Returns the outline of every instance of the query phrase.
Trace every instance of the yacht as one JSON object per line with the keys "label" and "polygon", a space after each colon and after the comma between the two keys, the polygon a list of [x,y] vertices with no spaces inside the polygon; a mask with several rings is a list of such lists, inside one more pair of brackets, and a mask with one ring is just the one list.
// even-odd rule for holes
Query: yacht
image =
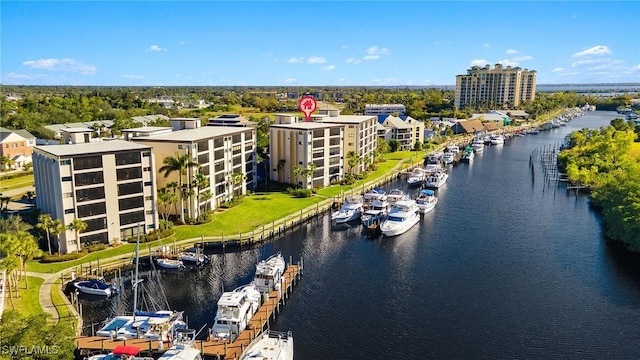
{"label": "yacht", "polygon": [[368,226],[381,221],[385,218],[388,212],[389,207],[389,203],[386,199],[382,201],[378,200],[371,203],[371,207],[363,213],[361,217],[362,223],[366,226]]}
{"label": "yacht", "polygon": [[366,205],[370,205],[372,202],[377,201],[384,201],[387,199],[387,195],[385,191],[382,189],[378,188],[374,188],[364,194],[363,199],[363,204]]}
{"label": "yacht", "polygon": [[[255,286],[251,283],[252,287],[242,287],[230,292],[224,292],[221,296],[217,303],[217,309],[211,333],[215,340],[225,340],[234,341],[241,332],[246,329],[253,315],[258,310],[260,294]],[[255,299],[257,293],[258,306],[256,306]]]}
{"label": "yacht", "polygon": [[431,153],[428,155],[427,162],[430,164],[439,164],[442,160],[443,154],[445,154],[441,151],[439,151]]}
{"label": "yacht", "polygon": [[183,270],[185,267],[181,259],[175,259],[160,257],[155,260],[157,261],[156,262],[157,266],[163,269],[170,270]]}
{"label": "yacht", "polygon": [[239,360],[293,360],[293,338],[291,332],[284,333],[266,330],[249,344],[242,354]]}
{"label": "yacht", "polygon": [[172,346],[157,360],[202,360],[203,358],[199,350],[195,346],[195,338],[196,334],[194,329],[180,329],[176,334]]}
{"label": "yacht", "polygon": [[406,232],[420,220],[420,216],[417,214],[419,209],[415,201],[410,199],[403,199],[395,203],[389,213],[385,221],[380,225],[380,229],[383,235],[388,236],[394,236],[402,234]]}
{"label": "yacht", "polygon": [[260,292],[270,292],[279,288],[281,280],[284,274],[286,263],[281,253],[273,255],[267,259],[260,262],[256,265],[256,271],[253,282]]}
{"label": "yacht", "polygon": [[424,189],[426,190],[422,190],[418,196],[415,201],[419,209],[419,212],[423,214],[427,213],[434,209],[435,205],[437,204],[438,200],[433,190]]}
{"label": "yacht", "polygon": [[141,338],[152,340],[170,341],[171,337],[174,336],[177,330],[187,328],[186,324],[183,320],[183,312],[173,312],[168,311],[164,312],[159,312],[149,316],[147,321],[148,329]]}
{"label": "yacht", "polygon": [[336,223],[343,223],[358,219],[359,219],[362,214],[363,210],[363,196],[350,196],[346,198],[344,203],[341,208],[337,211],[333,212],[331,218]]}
{"label": "yacht", "polygon": [[406,195],[403,190],[399,189],[395,188],[397,189],[392,189],[388,194],[387,201],[392,205],[399,200],[405,197]]}
{"label": "yacht", "polygon": [[492,135],[488,134],[486,135],[484,135],[484,137],[482,139],[485,145],[490,145],[491,143]]}
{"label": "yacht", "polygon": [[461,157],[461,161],[465,161],[468,162],[474,158],[475,156],[474,151],[472,147],[467,147],[463,153]]}
{"label": "yacht", "polygon": [[409,186],[416,187],[420,186],[424,183],[426,178],[426,174],[424,169],[420,167],[416,167],[412,172],[410,176],[407,181],[408,185]]}
{"label": "yacht", "polygon": [[458,145],[453,144],[446,147],[445,155],[447,153],[453,153],[454,155],[461,151]]}
{"label": "yacht", "polygon": [[444,171],[433,171],[426,180],[425,187],[432,188],[439,188],[445,184],[447,180],[449,175]]}
{"label": "yacht", "polygon": [[451,152],[445,152],[443,156],[443,163],[446,165],[453,163],[455,159],[455,154]]}
{"label": "yacht", "polygon": [[138,346],[133,346],[117,345],[111,353],[107,354],[98,355],[94,355],[87,358],[87,360],[153,360],[153,357],[141,357],[137,356],[141,350]]}
{"label": "yacht", "polygon": [[472,143],[472,147],[475,152],[482,152],[484,148],[484,141],[480,138],[475,138]]}
{"label": "yacht", "polygon": [[86,294],[104,296],[110,296],[117,289],[112,285],[107,283],[102,279],[91,279],[93,280],[73,282],[73,286],[81,292]]}
{"label": "yacht", "polygon": [[209,262],[209,258],[199,249],[195,248],[196,249],[190,249],[189,251],[185,251],[178,254],[178,258],[183,264],[194,265],[199,266]]}
{"label": "yacht", "polygon": [[504,140],[505,140],[504,136],[500,135],[493,135],[490,141],[492,145],[497,145],[504,144]]}
{"label": "yacht", "polygon": [[435,171],[440,171],[444,170],[440,163],[436,164],[427,164],[425,167],[425,172],[428,174],[430,174]]}

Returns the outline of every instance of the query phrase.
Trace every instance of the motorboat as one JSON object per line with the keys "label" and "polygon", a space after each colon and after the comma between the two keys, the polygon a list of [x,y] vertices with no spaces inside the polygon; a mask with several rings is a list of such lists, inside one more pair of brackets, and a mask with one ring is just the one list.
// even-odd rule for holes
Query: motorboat
{"label": "motorboat", "polygon": [[266,292],[270,292],[277,289],[280,285],[281,280],[284,274],[286,264],[281,252],[273,255],[265,260],[259,262],[256,266],[256,274],[255,272],[253,283],[261,293]]}
{"label": "motorboat", "polygon": [[427,189],[419,191],[420,193],[416,199],[416,203],[418,207],[420,213],[424,214],[429,212],[433,210],[438,201],[437,197],[435,197],[435,192],[432,190]]}
{"label": "motorboat", "polygon": [[385,200],[383,201],[378,200],[373,202],[368,210],[365,211],[361,217],[363,225],[368,226],[382,221],[386,216],[388,212],[389,206],[389,202]]}
{"label": "motorboat", "polygon": [[387,199],[390,204],[392,205],[399,200],[405,197],[406,197],[406,195],[404,191],[396,188],[389,191]]}
{"label": "motorboat", "polygon": [[475,153],[474,152],[473,147],[466,147],[461,157],[461,161],[465,161],[468,162],[474,158],[475,157]]}
{"label": "motorboat", "polygon": [[239,360],[293,360],[293,339],[291,331],[286,333],[266,330],[249,344],[242,354]]}
{"label": "motorboat", "polygon": [[357,196],[353,195],[346,198],[345,201],[339,210],[332,213],[331,219],[336,223],[343,223],[359,219],[363,212],[363,196]]}
{"label": "motorboat", "polygon": [[233,291],[223,293],[217,303],[217,309],[211,333],[215,340],[227,340],[234,341],[241,332],[246,329],[252,317],[259,309],[261,295],[253,283],[248,286],[244,286]]}
{"label": "motorboat", "polygon": [[114,330],[113,335],[114,340],[120,340],[135,339],[140,337],[144,334],[148,332],[149,328],[149,316],[139,315],[131,316],[131,321],[127,322],[121,327]]}
{"label": "motorboat", "polygon": [[115,338],[116,336],[116,331],[125,327],[134,320],[134,316],[117,316],[107,321],[96,333],[95,332],[96,336],[104,337],[108,337]]}
{"label": "motorboat", "polygon": [[183,270],[185,267],[181,259],[175,259],[160,257],[155,260],[157,261],[156,262],[157,266],[163,269],[170,270]]}
{"label": "motorboat", "polygon": [[444,153],[443,151],[439,151],[428,154],[427,163],[432,164],[439,164],[442,160]]}
{"label": "motorboat", "polygon": [[445,184],[449,176],[445,171],[433,171],[428,177],[425,183],[425,187],[430,188],[439,188]]}
{"label": "motorboat", "polygon": [[440,163],[436,164],[427,164],[425,167],[425,172],[428,174],[430,174],[435,171],[442,171],[444,170]]}
{"label": "motorboat", "polygon": [[492,135],[488,134],[486,135],[484,135],[482,139],[485,145],[490,145],[491,143]]}
{"label": "motorboat", "polygon": [[209,258],[198,249],[197,248],[191,250],[182,252],[178,254],[178,260],[182,261],[183,265],[187,264],[188,265],[194,264],[199,266],[209,262]]}
{"label": "motorboat", "polygon": [[139,357],[137,356],[142,349],[136,346],[117,345],[111,353],[107,354],[98,355],[94,355],[87,358],[87,360],[153,360],[153,357]]}
{"label": "motorboat", "polygon": [[368,205],[375,201],[383,201],[387,199],[387,195],[385,191],[383,189],[379,188],[374,188],[369,191],[363,195],[363,203],[364,205]]}
{"label": "motorboat", "polygon": [[505,139],[504,136],[500,135],[493,135],[490,141],[492,145],[497,145],[504,144]]}
{"label": "motorboat", "polygon": [[426,178],[426,174],[424,169],[420,167],[416,167],[412,172],[407,181],[408,185],[408,186],[415,187],[422,186],[420,185],[424,184]]}
{"label": "motorboat", "polygon": [[472,147],[475,152],[482,152],[484,148],[484,141],[480,138],[475,138],[472,143]]}
{"label": "motorboat", "polygon": [[455,160],[455,156],[456,154],[452,152],[445,152],[443,156],[443,163],[446,165],[453,163]]}
{"label": "motorboat", "polygon": [[447,153],[453,153],[454,155],[461,151],[458,145],[453,144],[446,147],[445,155]]}
{"label": "motorboat", "polygon": [[148,329],[141,338],[152,340],[170,341],[171,337],[175,336],[176,330],[187,328],[186,324],[183,320],[183,312],[178,312],[163,311],[155,313],[149,314],[149,317],[147,321]]}
{"label": "motorboat", "polygon": [[110,296],[116,290],[114,286],[105,282],[101,279],[90,279],[92,280],[74,282],[73,284],[76,289],[81,292],[86,294],[104,296]]}
{"label": "motorboat", "polygon": [[383,235],[388,236],[394,236],[402,234],[409,230],[412,227],[420,220],[420,216],[418,214],[419,209],[415,201],[411,199],[403,199],[395,203],[391,209],[387,217],[380,226],[380,229]]}
{"label": "motorboat", "polygon": [[176,335],[170,348],[166,350],[162,356],[157,359],[159,360],[202,360],[203,358],[199,350],[195,346],[195,341],[196,333],[194,329],[179,329],[176,333]]}

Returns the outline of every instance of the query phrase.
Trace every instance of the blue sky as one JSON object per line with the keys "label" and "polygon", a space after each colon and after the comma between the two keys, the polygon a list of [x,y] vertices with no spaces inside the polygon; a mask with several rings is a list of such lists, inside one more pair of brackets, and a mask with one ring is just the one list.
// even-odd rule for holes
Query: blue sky
{"label": "blue sky", "polygon": [[5,84],[76,85],[161,85],[254,86],[453,85],[457,74],[464,74],[470,66],[499,63],[536,70],[539,84],[640,82],[640,32],[638,25],[640,1],[618,2],[581,1],[559,2],[407,1],[344,2],[340,1],[207,1],[185,2],[162,1],[86,2],[31,2],[3,0],[1,4],[1,46],[0,83]]}

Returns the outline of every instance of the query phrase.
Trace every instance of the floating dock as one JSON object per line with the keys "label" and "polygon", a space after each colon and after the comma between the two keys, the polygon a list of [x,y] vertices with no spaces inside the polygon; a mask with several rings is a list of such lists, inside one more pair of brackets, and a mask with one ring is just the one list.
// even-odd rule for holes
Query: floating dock
{"label": "floating dock", "polygon": [[[233,341],[203,340],[196,340],[195,347],[199,349],[202,355],[210,358],[223,359],[239,359],[246,347],[266,329],[270,328],[270,321],[275,320],[295,286],[301,278],[303,271],[303,264],[302,259],[299,264],[289,264],[284,274],[284,283],[281,291],[272,291],[254,315],[247,328]],[[91,354],[111,352],[118,345],[135,346],[141,349],[140,354],[144,356],[159,356],[170,347],[170,343],[144,339],[112,340],[106,337],[90,336],[83,336],[75,338],[76,352],[83,356]]]}

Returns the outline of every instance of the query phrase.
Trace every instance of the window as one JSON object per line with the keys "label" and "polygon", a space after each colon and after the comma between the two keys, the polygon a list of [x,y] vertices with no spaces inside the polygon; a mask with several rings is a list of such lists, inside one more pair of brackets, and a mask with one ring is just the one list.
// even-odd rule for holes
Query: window
{"label": "window", "polygon": [[209,149],[209,142],[207,141],[197,142],[198,153],[199,152],[205,151]]}
{"label": "window", "polygon": [[60,165],[69,165],[71,164],[71,160],[69,159],[65,159],[60,161]]}
{"label": "window", "polygon": [[106,214],[106,205],[103,201],[102,203],[91,204],[85,205],[80,205],[77,207],[78,211],[78,213],[77,211],[78,217],[82,218],[97,215]]}
{"label": "window", "polygon": [[119,184],[118,187],[118,196],[121,196],[133,194],[140,193],[143,191],[143,187],[142,182],[133,182],[135,183]]}
{"label": "window", "polygon": [[241,135],[239,134],[235,135],[232,136],[232,141],[233,143],[237,143],[241,142]]}
{"label": "window", "polygon": [[151,152],[147,151],[148,152],[143,152],[142,156],[145,157],[149,157],[151,156]]}
{"label": "window", "polygon": [[90,157],[79,157],[73,159],[73,164],[74,170],[80,170],[98,168],[102,168],[102,156],[92,156]]}
{"label": "window", "polygon": [[126,152],[122,153],[118,153],[115,155],[116,165],[117,166],[122,165],[137,164],[141,162],[141,156],[140,152]]}
{"label": "window", "polygon": [[117,169],[116,171],[117,179],[119,181],[141,178],[142,176],[142,169],[139,167],[134,168]]}
{"label": "window", "polygon": [[70,176],[65,176],[61,178],[61,181],[66,182],[67,182],[72,180],[72,177]]}
{"label": "window", "polygon": [[95,187],[97,188],[82,189],[76,190],[76,194],[77,202],[92,201],[90,200],[105,199],[105,194],[104,187]]}
{"label": "window", "polygon": [[148,182],[144,182],[144,186],[152,186],[152,182],[150,181]]}
{"label": "window", "polygon": [[87,225],[87,229],[83,232],[91,232],[99,230],[106,229],[107,227],[107,221],[105,217],[101,217],[101,218],[85,220],[84,221]]}
{"label": "window", "polygon": [[143,170],[144,172],[148,172],[151,171],[150,167],[144,167]]}
{"label": "window", "polygon": [[63,198],[71,198],[73,197],[73,193],[71,192],[67,192],[63,194]]}
{"label": "window", "polygon": [[124,225],[141,222],[144,222],[145,218],[145,214],[144,210],[140,210],[142,211],[131,212],[133,213],[120,214],[120,222],[121,226]]}
{"label": "window", "polygon": [[98,172],[94,172],[78,174],[75,175],[75,182],[76,186],[82,186],[96,184],[100,184],[104,183],[103,172],[99,170]]}
{"label": "window", "polygon": [[137,196],[137,197],[121,199],[118,200],[119,204],[119,210],[121,211],[128,210],[136,208],[144,207],[144,203],[143,196]]}
{"label": "window", "polygon": [[144,200],[145,199],[147,201],[148,201],[152,200],[152,196],[145,196]]}
{"label": "window", "polygon": [[80,242],[84,244],[101,243],[108,244],[108,232],[104,232],[102,233],[89,235],[80,237]]}

